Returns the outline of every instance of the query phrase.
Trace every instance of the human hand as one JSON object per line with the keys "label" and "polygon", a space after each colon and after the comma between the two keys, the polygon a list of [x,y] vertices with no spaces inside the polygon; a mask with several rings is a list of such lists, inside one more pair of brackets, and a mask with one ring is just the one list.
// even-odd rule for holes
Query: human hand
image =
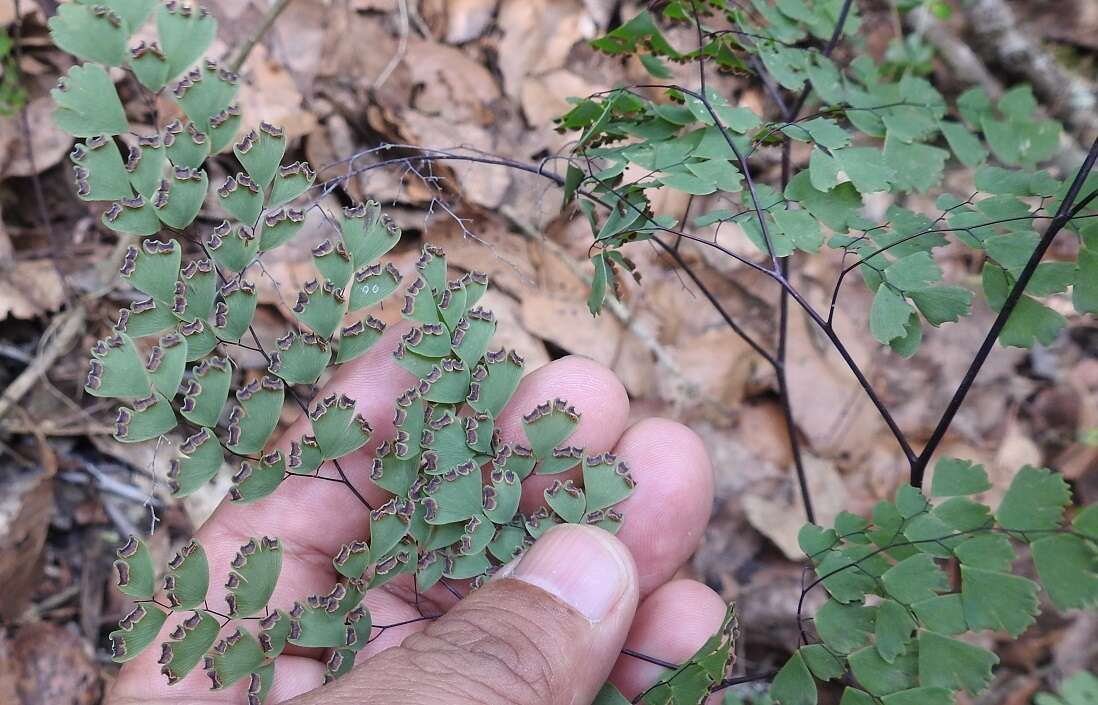
{"label": "human hand", "polygon": [[[593,361],[573,356],[553,362],[525,378],[497,422],[505,442],[522,439],[521,415],[547,399],[564,398],[583,415],[570,442],[593,454],[611,450],[627,462],[638,486],[619,507],[626,517],[617,537],[590,526],[563,525],[548,532],[520,559],[504,567],[489,583],[460,600],[439,585],[418,597],[410,580],[397,579],[369,592],[364,599],[375,623],[371,638],[350,673],[323,688],[324,652],[290,646],[277,658],[275,682],[266,702],[303,705],[351,703],[587,705],[608,677],[630,698],[654,682],[664,668],[620,652],[623,648],[675,663],[690,657],[720,626],[726,607],[716,593],[698,582],[672,579],[697,546],[708,519],[712,497],[711,467],[700,439],[686,427],[664,419],[648,419],[629,425],[629,400],[614,374]],[[252,505],[222,504],[195,535],[207,552],[212,572],[208,603],[216,609],[233,555],[251,536],[279,536],[284,552],[282,572],[270,604],[287,609],[306,595],[327,592],[337,578],[330,560],[342,544],[363,538],[369,529],[369,514],[342,483],[290,477],[270,496]],[[390,357],[399,335],[392,330],[367,355],[341,368],[324,393],[339,392],[356,400],[357,410],[374,426],[374,439],[365,449],[340,460],[349,479],[375,507],[387,500],[386,493],[369,482],[370,449],[392,434],[392,401],[415,380]],[[109,697],[110,705],[169,704],[224,705],[248,702],[247,679],[222,691],[210,691],[198,673],[169,688],[157,665],[158,649],[150,649],[123,667]],[[539,506],[550,479],[534,476],[524,483],[523,511]],[[303,433],[308,421],[302,418],[283,436],[282,447]],[[164,638],[184,615],[172,615],[160,636]]]}

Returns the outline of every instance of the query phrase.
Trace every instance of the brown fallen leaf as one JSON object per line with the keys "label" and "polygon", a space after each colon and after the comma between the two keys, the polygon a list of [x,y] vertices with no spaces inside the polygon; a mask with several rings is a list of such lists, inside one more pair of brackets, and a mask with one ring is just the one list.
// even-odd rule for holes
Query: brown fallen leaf
{"label": "brown fallen leaf", "polygon": [[17,117],[0,120],[0,177],[24,177],[39,173],[54,166],[64,158],[73,143],[73,139],[58,127],[52,117],[53,104],[50,96],[41,96],[30,101],[26,107],[26,124],[30,134],[29,146],[23,131],[23,120]]}
{"label": "brown fallen leaf", "polygon": [[29,319],[59,309],[64,300],[64,293],[62,281],[52,261],[43,259],[17,261],[12,268],[0,268],[0,320],[10,317],[20,319]]}
{"label": "brown fallen leaf", "polygon": [[446,27],[445,42],[452,44],[461,44],[477,38],[484,32],[491,22],[499,0],[450,0],[446,5]]}
{"label": "brown fallen leaf", "polygon": [[[849,370],[805,316],[793,312],[789,326],[787,374],[798,427],[807,436],[811,449],[825,456],[832,456],[844,449],[855,449],[863,452],[884,433],[888,433],[875,410]],[[854,334],[845,338],[856,359],[864,362],[868,359],[865,337]]]}
{"label": "brown fallen leaf", "polygon": [[492,102],[499,98],[500,94],[494,76],[479,62],[474,60],[462,49],[419,39],[410,39],[408,43],[408,55],[415,58],[406,62],[412,82],[419,86],[412,105],[415,110],[428,115],[439,115],[456,123],[471,123],[489,127],[494,121]]}
{"label": "brown fallen leaf", "polygon": [[[437,149],[455,148],[459,146],[494,154],[506,150],[498,130],[471,123],[454,122],[444,115],[427,115],[411,109],[402,111],[399,117],[405,140],[409,143]],[[489,209],[495,209],[506,202],[512,182],[512,175],[508,169],[467,162],[454,162],[447,165],[452,171],[461,187],[464,197],[470,202]]]}
{"label": "brown fallen leaf", "polygon": [[[571,106],[566,99],[569,96],[587,96],[607,87],[590,83],[581,77],[567,70],[559,69],[531,77],[523,82],[521,90],[521,104],[527,120],[532,125],[548,125],[556,118],[568,111]],[[574,135],[566,134],[558,136],[561,146],[569,140],[574,139]]]}
{"label": "brown fallen leaf", "polygon": [[573,46],[582,39],[594,37],[595,23],[581,3],[574,0],[505,0],[500,9],[497,24],[503,29],[503,37],[498,46],[498,55],[508,57],[500,66],[505,94],[514,97],[520,96],[525,77],[536,72],[543,72],[563,67],[568,59]]}
{"label": "brown fallen leaf", "polygon": [[[795,478],[790,470],[787,481],[779,485],[771,496],[748,494],[743,497],[743,505],[748,519],[754,527],[772,541],[791,560],[798,561],[804,559],[797,540],[798,533],[806,518]],[[836,515],[844,508],[846,489],[842,479],[832,463],[806,453],[803,458],[810,493],[818,524],[825,526],[831,525]]]}
{"label": "brown fallen leaf", "polygon": [[[670,357],[687,382],[698,391],[698,396],[706,398],[720,406],[724,413],[734,412],[744,396],[745,386],[758,359],[751,349],[730,328],[710,329],[697,336],[683,336],[670,351]],[[683,402],[688,399],[678,399],[681,395],[675,393],[676,383],[667,375],[660,375],[659,389],[663,398]]]}
{"label": "brown fallen leaf", "polygon": [[316,125],[316,117],[304,104],[303,96],[294,79],[281,62],[271,57],[263,45],[257,45],[253,50],[244,68],[245,79],[241,84],[238,96],[238,102],[245,117],[245,125],[261,118],[270,123],[283,127],[291,137],[300,137],[312,131]]}
{"label": "brown fallen leaf", "polygon": [[[94,705],[100,701],[102,687],[99,670],[92,659],[90,647],[75,633],[64,627],[48,622],[38,622],[22,626],[7,639],[0,639],[0,663],[6,664],[6,674],[0,672],[0,681],[14,679],[14,700],[3,699],[12,705]],[[0,698],[8,688],[0,686]]]}
{"label": "brown fallen leaf", "polygon": [[448,219],[436,219],[429,228],[429,240],[444,249],[450,266],[466,271],[480,271],[489,275],[492,289],[498,287],[521,298],[523,292],[535,284],[537,274],[532,264],[530,250],[537,246],[508,231],[498,219],[479,217],[468,226],[475,238],[462,233],[456,223]]}
{"label": "brown fallen leaf", "polygon": [[0,473],[0,585],[4,586],[6,597],[0,603],[0,617],[14,619],[20,615],[35,587],[41,570],[40,558],[52,510],[52,479],[44,472],[25,472],[10,466]]}
{"label": "brown fallen leaf", "polygon": [[587,356],[613,369],[633,397],[647,397],[655,392],[654,363],[651,354],[624,327],[619,320],[608,313],[595,317],[590,314],[584,301],[563,299],[537,291],[524,294],[522,304],[522,322],[526,329],[567,351]]}

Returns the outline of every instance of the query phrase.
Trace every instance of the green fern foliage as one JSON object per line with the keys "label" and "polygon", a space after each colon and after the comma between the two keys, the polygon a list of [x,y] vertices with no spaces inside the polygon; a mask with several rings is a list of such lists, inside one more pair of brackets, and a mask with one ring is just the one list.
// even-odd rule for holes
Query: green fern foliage
{"label": "green fern foliage", "polygon": [[[231,503],[261,503],[287,483],[316,478],[348,484],[338,460],[363,448],[374,449],[369,476],[390,498],[368,511],[369,530],[330,557],[339,579],[326,591],[272,606],[285,552],[279,537],[255,536],[230,561],[224,614],[208,606],[210,564],[203,546],[191,540],[159,571],[144,543],[133,536],[116,552],[118,589],[136,604],[110,636],[112,658],[124,663],[158,643],[163,675],[173,684],[202,669],[215,689],[246,683],[249,703],[265,699],[286,646],[327,649],[326,678],[345,675],[378,630],[363,602],[369,591],[398,578],[423,591],[448,580],[468,580],[475,589],[557,523],[586,523],[617,532],[634,482],[625,463],[610,453],[590,454],[571,443],[580,415],[565,399],[546,399],[522,416],[523,440],[505,444],[496,424],[525,371],[520,355],[491,345],[498,320],[480,304],[489,282],[482,272],[450,273],[443,250],[425,244],[413,271],[401,273],[388,258],[403,234],[376,202],[356,203],[325,217],[331,235],[312,251],[316,274],[292,298],[292,321],[271,350],[263,349],[252,325],[260,301],[255,281],[263,255],[290,242],[319,211],[314,167],[286,159],[290,136],[267,121],[248,126],[236,101],[240,77],[205,56],[217,33],[216,21],[205,9],[171,0],[64,2],[49,24],[54,43],[78,59],[53,92],[57,125],[79,140],[71,154],[76,195],[101,206],[103,226],[130,240],[119,274],[138,294],[91,352],[85,391],[119,401],[114,436],[123,443],[175,437],[168,486],[183,498],[227,472]],[[1068,186],[1035,167],[1057,149],[1060,126],[1040,116],[1029,88],[1014,88],[995,101],[973,89],[949,104],[926,78],[926,56],[894,51],[878,66],[863,53],[841,65],[815,46],[841,28],[855,41],[860,19],[844,0],[669,1],[624,22],[591,45],[608,56],[637,59],[654,81],[670,81],[679,63],[752,74],[815,105],[814,112],[786,120],[758,114],[708,86],[659,83],[577,99],[557,127],[578,134],[563,184],[565,207],[578,206],[592,228],[594,275],[588,305],[597,314],[616,293],[622,271],[637,274],[625,246],[664,235],[691,237],[673,217],[653,214],[652,195],[662,188],[716,199],[690,225],[734,229],[758,251],[751,265],[776,275],[780,258],[836,250],[855,262],[838,279],[857,269],[873,298],[869,332],[904,357],[917,352],[925,325],[940,326],[970,314],[974,291],[944,278],[938,251],[954,242],[969,249],[981,267],[981,289],[991,309],[1003,308],[1039,245],[1038,229],[1064,201]],[[799,538],[827,600],[814,615],[799,614],[805,640],[774,678],[768,698],[782,705],[814,705],[824,682],[843,685],[842,705],[943,705],[986,688],[999,658],[967,638],[986,629],[1017,638],[1035,621],[1043,593],[1057,610],[1092,607],[1098,597],[1098,509],[1067,516],[1072,494],[1061,476],[1047,469],[1023,467],[996,508],[977,499],[991,487],[982,468],[962,460],[940,460],[928,495],[907,486],[865,518],[842,512],[830,528],[806,524]],[[1076,261],[1041,263],[998,338],[1005,345],[1048,344],[1066,322],[1045,300],[1070,289],[1077,312],[1098,312],[1098,228],[1085,212],[1062,220],[1081,242]],[[315,391],[326,374],[375,348],[386,329],[371,311],[395,299],[409,327],[392,354],[416,381],[393,402],[395,437],[374,446],[373,430],[350,397]],[[735,610],[730,608],[719,630],[698,652],[631,701],[648,705],[698,705],[728,684],[735,651]],[[867,197],[882,193],[900,197],[938,189],[950,158],[973,170],[976,192],[965,198],[943,193],[931,215],[893,203],[880,224],[865,217]],[[133,133],[111,75],[120,66],[146,90],[176,104],[179,117],[147,134]],[[746,165],[755,153],[794,146],[807,151],[808,165],[778,188],[754,181]],[[520,511],[523,480],[535,474],[554,480],[531,511]],[[300,434],[274,442],[287,405],[305,413]],[[268,364],[259,374],[246,374],[234,356],[258,348]],[[667,27],[695,29],[698,45],[677,48]],[[600,705],[628,702],[609,684],[599,694]],[[228,176],[211,185],[207,163],[216,157]],[[1074,703],[1085,684],[1064,689],[1063,701]],[[1032,561],[1034,581],[1017,568],[1021,557]]]}
{"label": "green fern foliage", "polygon": [[[1019,85],[994,102],[980,89],[970,89],[951,106],[915,65],[878,66],[864,53],[843,67],[805,39],[829,39],[844,2],[831,0],[737,3],[676,0],[645,11],[591,44],[610,57],[637,57],[654,80],[642,89],[622,88],[573,100],[573,108],[558,119],[558,129],[578,133],[566,181],[565,203],[578,202],[593,226],[595,277],[589,304],[593,312],[599,312],[619,271],[633,269],[621,252],[628,243],[660,236],[681,237],[685,228],[715,227],[726,238],[745,237],[764,260],[831,249],[842,252],[874,296],[868,324],[873,337],[905,358],[918,351],[925,325],[937,327],[969,315],[974,293],[966,286],[946,281],[937,259],[941,248],[958,241],[983,262],[982,290],[990,307],[998,310],[1039,242],[1038,229],[1049,222],[1069,186],[1034,168],[1057,151],[1061,129],[1056,122],[1040,117],[1030,87]],[[1098,275],[1090,249],[1084,248],[1074,262],[1043,262],[999,338],[1003,344],[1026,347],[1050,343],[1067,321],[1043,299],[1074,287],[1077,311],[1093,312],[1092,283]],[[808,89],[816,109],[792,120],[772,119],[731,103],[715,89],[673,84],[666,62],[700,64],[711,69],[751,73],[793,93]],[[882,223],[864,217],[867,196],[884,193],[902,197],[940,188],[950,158],[975,170],[976,192],[963,199],[946,194],[939,198],[935,215],[891,204]],[[745,160],[788,147],[795,142],[809,149],[809,167],[792,174],[783,189],[744,180]],[[652,196],[663,188],[726,203],[682,223],[651,211]],[[677,49],[661,29],[678,25],[696,28],[701,47]],[[1085,242],[1094,239],[1092,222],[1081,218],[1071,227]],[[858,43],[856,2],[844,24],[847,38]],[[834,289],[837,300],[846,274],[845,269]]]}
{"label": "green fern foliage", "polygon": [[[811,617],[800,615],[806,629],[812,624],[815,639],[802,645],[776,676],[769,695],[778,703],[816,703],[817,683],[832,681],[845,684],[843,702],[908,702],[951,703],[961,690],[975,696],[987,687],[999,657],[965,637],[990,629],[1017,638],[1037,619],[1041,588],[1056,609],[1092,608],[1098,600],[1098,541],[1078,526],[1089,523],[1090,509],[1068,518],[1071,494],[1063,478],[1047,469],[1026,467],[1019,471],[995,509],[974,498],[991,486],[982,467],[963,460],[943,459],[937,465],[928,497],[913,487],[903,487],[892,502],[879,502],[868,520],[843,512],[830,529],[808,524],[800,531],[800,546],[815,567],[816,578],[807,590],[820,586],[828,595],[827,602]],[[1038,582],[1023,576],[1018,561],[1024,553],[1032,559]],[[953,583],[947,571],[955,567],[960,583]]]}
{"label": "green fern foliage", "polygon": [[[580,416],[564,399],[547,400],[524,416],[525,441],[504,444],[495,426],[523,374],[524,361],[516,352],[491,346],[497,319],[479,303],[489,283],[481,272],[451,275],[442,251],[427,244],[413,271],[404,275],[383,258],[401,240],[401,232],[373,201],[343,208],[331,237],[313,250],[317,276],[304,285],[291,309],[295,322],[267,353],[266,373],[246,378],[232,358],[241,348],[260,344],[251,328],[259,300],[253,278],[260,256],[292,240],[313,208],[303,203],[317,175],[307,162],[282,163],[289,139],[280,127],[264,122],[236,137],[242,116],[234,102],[239,78],[203,57],[217,28],[207,11],[170,1],[156,8],[151,1],[64,5],[49,24],[55,43],[86,63],[73,67],[54,94],[58,125],[82,140],[71,153],[78,196],[106,204],[102,224],[134,242],[126,249],[120,275],[140,296],[118,316],[113,332],[93,346],[85,390],[94,396],[119,399],[115,438],[128,443],[181,434],[167,478],[174,497],[185,497],[209,483],[227,463],[235,468],[228,496],[233,503],[261,502],[293,477],[330,477],[332,464],[370,443],[373,431],[349,397],[332,394],[307,400],[325,373],[368,352],[381,338],[386,326],[369,312],[395,297],[412,325],[394,356],[417,380],[394,402],[397,436],[377,447],[370,477],[392,497],[368,513],[370,536],[346,545],[331,558],[341,579],[327,593],[303,596],[286,612],[269,605],[281,572],[283,548],[277,537],[255,537],[242,546],[231,563],[224,614],[207,606],[210,567],[203,547],[193,539],[159,572],[143,542],[133,536],[120,548],[115,566],[118,587],[137,604],[110,636],[113,657],[124,663],[160,641],[162,673],[173,684],[201,666],[216,690],[247,680],[250,702],[260,702],[271,687],[277,657],[287,645],[331,649],[327,677],[344,675],[375,632],[363,599],[368,591],[403,575],[421,592],[444,580],[470,580],[475,588],[557,522],[589,523],[616,532],[623,519],[616,507],[634,488],[627,466],[609,453],[591,456],[568,443]],[[144,87],[176,100],[184,117],[130,141],[128,123],[107,69],[121,64],[132,70]],[[557,481],[535,512],[519,512],[522,479],[532,474],[556,474],[582,465],[583,487]],[[301,402],[309,425],[303,434],[272,448],[284,406]],[[205,162],[230,147],[240,171],[211,186]],[[130,35],[154,16],[159,42],[126,48]],[[200,212],[214,212],[223,222],[207,231],[195,222]],[[170,613],[188,615],[171,630],[161,634]],[[258,637],[240,621],[261,618]]]}

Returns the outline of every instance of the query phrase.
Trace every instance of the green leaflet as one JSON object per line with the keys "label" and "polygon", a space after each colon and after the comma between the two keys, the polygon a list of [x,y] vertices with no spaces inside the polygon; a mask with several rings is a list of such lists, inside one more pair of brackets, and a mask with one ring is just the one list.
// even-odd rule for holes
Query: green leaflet
{"label": "green leaflet", "polygon": [[535,456],[541,459],[549,457],[554,449],[567,439],[578,424],[580,418],[578,412],[561,399],[555,399],[538,405],[533,411],[523,417],[522,422],[527,438]]}
{"label": "green leaflet", "polygon": [[482,506],[482,485],[478,467],[470,461],[454,467],[446,472],[431,479],[424,489],[428,498],[423,502],[426,509],[426,521],[431,524],[444,524],[467,520],[480,513]]}
{"label": "green leaflet", "polygon": [[176,230],[183,230],[194,221],[205,199],[208,185],[208,178],[205,170],[183,167],[176,167],[169,178],[162,180],[151,200],[151,204],[158,218],[166,225]]}
{"label": "green leaflet", "polygon": [[214,690],[225,688],[247,677],[250,681],[248,690],[252,691],[258,678],[257,672],[263,665],[265,657],[256,638],[242,627],[238,627],[235,632],[215,644],[205,665],[205,672],[210,679]]}
{"label": "green leaflet", "polygon": [[224,460],[223,450],[209,428],[200,428],[198,432],[189,437],[179,447],[179,455],[172,460],[168,473],[168,484],[174,497],[184,497],[194,492],[213,478]]}
{"label": "green leaflet", "polygon": [[963,606],[961,595],[956,593],[934,597],[925,601],[913,604],[912,608],[919,622],[926,628],[931,631],[946,635],[955,635],[963,633],[968,630],[963,611]]}
{"label": "green leaflet", "polygon": [[129,66],[133,71],[141,85],[151,92],[156,92],[162,89],[167,82],[170,65],[158,45],[141,41],[131,48],[129,54]]}
{"label": "green leaflet", "polygon": [[153,136],[138,137],[136,145],[130,147],[124,167],[128,175],[128,179],[135,190],[145,199],[150,199],[155,193],[163,174],[166,161],[166,151],[158,134]]}
{"label": "green leaflet", "polygon": [[134,536],[130,536],[126,543],[116,551],[117,559],[114,563],[117,586],[123,594],[138,599],[149,599],[155,594],[155,570],[147,546]]}
{"label": "green leaflet", "polygon": [[221,625],[214,616],[202,610],[196,610],[191,616],[181,622],[169,636],[170,641],[163,643],[160,661],[163,663],[162,670],[170,686],[182,679],[197,666],[216,639]]}
{"label": "green leaflet", "polygon": [[271,353],[271,361],[268,370],[290,384],[312,384],[316,382],[328,364],[331,357],[331,351],[326,341],[309,333],[301,334],[292,331],[276,341],[277,352]]}
{"label": "green leaflet", "polygon": [[879,654],[883,660],[889,663],[893,663],[897,657],[905,652],[910,638],[916,627],[916,623],[905,607],[892,600],[882,600],[878,607],[875,628],[875,645]]}
{"label": "green leaflet", "polygon": [[835,156],[858,192],[865,194],[882,191],[887,191],[891,182],[897,175],[892,168],[886,164],[884,155],[876,149],[864,147],[850,147],[835,151]]}
{"label": "green leaflet", "polygon": [[385,328],[384,324],[379,320],[369,315],[367,318],[340,330],[338,348],[335,359],[335,363],[343,363],[361,355],[368,351],[380,338]]}
{"label": "green leaflet", "polygon": [[625,462],[608,453],[585,457],[583,461],[583,477],[586,496],[586,511],[591,512],[606,509],[622,501],[632,493],[635,483]]}
{"label": "green leaflet", "polygon": [[919,654],[918,666],[920,683],[926,686],[934,686],[954,690],[963,689],[974,695],[982,691],[992,678],[992,669],[999,661],[998,657],[985,649],[929,631],[920,631],[918,638]]}
{"label": "green leaflet", "polygon": [[135,606],[119,623],[119,629],[110,633],[112,660],[117,663],[123,663],[136,657],[155,640],[167,617],[167,613],[150,603],[143,603]]}
{"label": "green leaflet", "polygon": [[266,537],[259,539],[252,539],[242,546],[231,563],[232,570],[225,585],[229,593],[226,597],[229,615],[240,618],[254,615],[266,606],[275,587],[282,565],[282,546],[277,539]]}
{"label": "green leaflet", "polygon": [[146,360],[145,370],[154,388],[167,399],[172,400],[180,386],[188,357],[188,346],[185,338],[176,332],[172,332],[159,338],[158,344],[152,347]]}
{"label": "green leaflet", "polygon": [[116,440],[129,443],[136,443],[156,438],[172,430],[178,423],[170,401],[163,395],[154,391],[151,395],[131,401],[131,406],[119,408],[116,416],[114,436]]}
{"label": "green leaflet", "polygon": [[192,378],[188,380],[183,390],[183,401],[180,407],[180,413],[189,421],[200,426],[212,427],[216,424],[227,397],[232,379],[232,362],[227,358],[210,356],[191,368]]}
{"label": "green leaflet", "polygon": [[209,581],[209,568],[205,551],[197,541],[191,539],[168,563],[169,571],[164,580],[164,587],[169,603],[173,610],[184,610],[193,609],[202,604],[206,597]]}
{"label": "green leaflet", "polygon": [[241,462],[239,469],[232,477],[233,486],[229,489],[229,497],[232,502],[242,504],[256,501],[265,497],[275,491],[286,476],[285,467],[285,461],[280,451],[275,450],[268,454],[263,455],[258,462],[250,461]]}
{"label": "green leaflet", "polygon": [[197,169],[204,163],[210,152],[211,145],[207,134],[197,129],[193,122],[184,124],[181,120],[177,119],[166,125],[162,140],[166,154],[174,166],[189,169]]}
{"label": "green leaflet", "polygon": [[85,391],[95,396],[121,398],[145,398],[151,391],[150,383],[144,372],[144,365],[139,353],[131,338],[123,333],[117,333],[97,342],[91,351],[92,359],[89,364],[89,370],[85,385]]}
{"label": "green leaflet", "polygon": [[128,174],[117,146],[112,139],[100,136],[75,145],[70,155],[70,159],[73,163],[78,196],[84,200],[118,200],[133,197]]}
{"label": "green leaflet", "polygon": [[770,687],[770,697],[784,705],[814,705],[817,701],[817,691],[815,682],[800,649],[779,671]]}
{"label": "green leaflet", "polygon": [[970,461],[953,458],[942,458],[934,468],[934,472],[930,490],[930,494],[935,497],[977,494],[991,489],[991,484],[987,479],[987,474],[984,470],[984,466],[979,466]]}
{"label": "green leaflet", "polygon": [[[1050,344],[1067,322],[1062,315],[1043,305],[1029,295],[1022,295],[1001,333],[999,339],[1003,345],[1021,347],[1031,347],[1038,342],[1044,345]],[[999,310],[1005,301],[1014,280],[1010,274],[991,262],[986,262],[984,268],[982,278],[983,288],[989,304],[993,310]]]}
{"label": "green leaflet", "polygon": [[101,135],[117,135],[127,131],[128,125],[125,114],[112,82],[105,69],[95,64],[84,64],[72,67],[51,92],[55,105],[54,118],[63,130],[76,137],[95,137]]}
{"label": "green leaflet", "polygon": [[229,147],[238,131],[241,123],[241,112],[238,105],[232,104],[209,119],[209,126],[208,133],[210,140],[210,154],[219,154]]}
{"label": "green leaflet", "polygon": [[265,446],[277,424],[281,412],[284,395],[284,385],[282,381],[269,375],[247,384],[236,392],[238,403],[231,411],[228,418],[228,439],[227,448],[236,453],[247,455],[260,452]]}
{"label": "green leaflet", "polygon": [[354,279],[349,288],[349,311],[354,311],[377,304],[392,294],[399,284],[401,277],[399,271],[391,264],[383,265],[379,263],[374,265],[361,268],[354,273]]}
{"label": "green leaflet", "polygon": [[265,214],[263,218],[263,225],[260,243],[260,250],[265,251],[277,248],[292,239],[305,223],[305,214],[301,209],[287,208],[278,208]]}
{"label": "green leaflet", "polygon": [[258,302],[258,298],[254,284],[237,277],[224,284],[218,292],[221,300],[216,303],[214,308],[212,332],[221,340],[238,341],[250,328]]}
{"label": "green leaflet", "polygon": [[268,208],[275,208],[296,199],[312,186],[317,175],[308,162],[294,162],[290,164],[280,166],[276,173],[267,205]]}
{"label": "green leaflet", "polygon": [[823,644],[810,644],[799,649],[801,655],[814,677],[822,681],[838,679],[845,673],[845,664],[844,660],[830,653]]}
{"label": "green leaflet", "polygon": [[1071,496],[1070,491],[1062,476],[1047,469],[1025,466],[1014,477],[996,512],[996,518],[1000,524],[1009,530],[1023,531],[1032,530],[1047,530],[1055,528],[1061,520],[1065,506],[1070,502]]}
{"label": "green leaflet", "polygon": [[998,534],[976,534],[959,544],[954,551],[955,555],[963,564],[984,569],[1000,571],[1008,571],[1016,557],[1016,553],[1009,539],[1005,536]]}
{"label": "green leaflet", "polygon": [[516,352],[501,349],[494,352],[487,352],[482,362],[473,369],[467,401],[474,410],[495,416],[499,414],[517,387],[523,373],[524,361]]}
{"label": "green leaflet", "polygon": [[135,31],[143,25],[150,15],[156,4],[155,0],[107,0],[103,2],[93,4],[105,6],[118,15],[125,21],[131,32]]}
{"label": "green leaflet", "polygon": [[889,594],[901,603],[909,604],[932,598],[937,594],[948,589],[948,581],[946,576],[938,567],[933,559],[928,554],[916,554],[891,567],[882,577],[883,584]]}
{"label": "green leaflet", "polygon": [[218,202],[236,220],[249,225],[256,222],[263,208],[263,195],[260,185],[246,174],[240,172],[235,176],[228,176],[217,189]]}
{"label": "green leaflet", "polygon": [[1038,584],[1024,577],[961,565],[962,588],[961,593],[965,617],[970,629],[977,630],[985,629],[1002,630],[1017,638],[1033,621],[1038,609],[1037,596]]}
{"label": "green leaflet", "polygon": [[566,523],[577,523],[586,513],[587,502],[583,490],[575,486],[571,480],[563,481],[557,480],[548,488],[543,493],[547,506],[552,510]]}
{"label": "green leaflet", "polygon": [[333,565],[338,573],[349,578],[357,579],[362,577],[370,563],[371,553],[369,545],[364,541],[356,541],[349,544],[344,544],[333,560]]}
{"label": "green leaflet", "polygon": [[217,25],[215,19],[209,15],[205,8],[174,3],[161,4],[156,13],[156,24],[160,46],[168,64],[167,80],[172,80],[192,65],[206,52],[216,35]]}
{"label": "green leaflet", "polygon": [[1030,547],[1040,580],[1054,605],[1060,610],[1091,607],[1098,598],[1098,555],[1093,544],[1077,536],[1066,534],[1045,536],[1033,542]]}
{"label": "green leaflet", "polygon": [[325,339],[331,338],[338,326],[346,309],[347,299],[344,290],[335,286],[332,282],[326,281],[322,284],[317,280],[312,280],[305,285],[292,309],[293,313],[298,320],[310,328],[318,336]]}
{"label": "green leaflet", "polygon": [[201,66],[194,68],[173,86],[172,93],[176,101],[193,124],[202,132],[206,132],[212,117],[227,109],[235,98],[239,84],[239,77],[230,71],[219,66],[216,61],[208,60]]}
{"label": "green leaflet", "polygon": [[238,224],[234,227],[228,221],[224,221],[215,228],[207,241],[205,249],[217,263],[233,272],[241,272],[249,266],[258,253],[260,242],[259,238],[252,229],[245,225]]}
{"label": "green leaflet", "polygon": [[377,259],[394,247],[400,238],[401,232],[390,219],[382,213],[379,205],[373,201],[343,209],[340,228],[344,243],[351,254],[356,269],[374,264]]}
{"label": "green leaflet", "polygon": [[874,298],[870,313],[870,329],[875,338],[882,343],[888,343],[906,334],[906,326],[913,311],[911,305],[893,287],[885,285],[878,288]]}
{"label": "green leaflet", "polygon": [[917,653],[906,653],[898,657],[891,663],[884,660],[874,647],[866,647],[851,654],[848,658],[850,668],[855,678],[868,692],[878,696],[884,696],[913,688],[918,685],[917,660]]}
{"label": "green leaflet", "polygon": [[318,272],[327,280],[338,286],[346,285],[351,275],[353,265],[349,254],[341,242],[335,245],[329,240],[325,240],[312,250],[314,265]]}
{"label": "green leaflet", "polygon": [[336,459],[355,451],[363,446],[369,440],[372,430],[368,422],[355,411],[355,401],[345,395],[337,395],[333,393],[320,400],[309,412],[313,433],[325,459]]}
{"label": "green leaflet", "polygon": [[252,180],[256,183],[259,189],[264,189],[270,184],[278,170],[280,162],[286,149],[286,137],[282,128],[261,121],[258,130],[251,130],[238,142],[234,145],[234,152]]}

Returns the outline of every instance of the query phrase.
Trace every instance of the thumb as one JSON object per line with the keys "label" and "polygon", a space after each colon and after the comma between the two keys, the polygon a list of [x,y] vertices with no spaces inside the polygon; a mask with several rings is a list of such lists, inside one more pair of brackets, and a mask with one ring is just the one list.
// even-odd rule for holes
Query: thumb
{"label": "thumb", "polygon": [[544,534],[525,555],[421,632],[407,638],[401,646],[384,651],[319,693],[324,703],[405,703],[416,705],[586,705],[592,702],[618,657],[630,627],[638,601],[638,583],[633,559],[623,544],[607,532],[590,526],[561,525]]}

